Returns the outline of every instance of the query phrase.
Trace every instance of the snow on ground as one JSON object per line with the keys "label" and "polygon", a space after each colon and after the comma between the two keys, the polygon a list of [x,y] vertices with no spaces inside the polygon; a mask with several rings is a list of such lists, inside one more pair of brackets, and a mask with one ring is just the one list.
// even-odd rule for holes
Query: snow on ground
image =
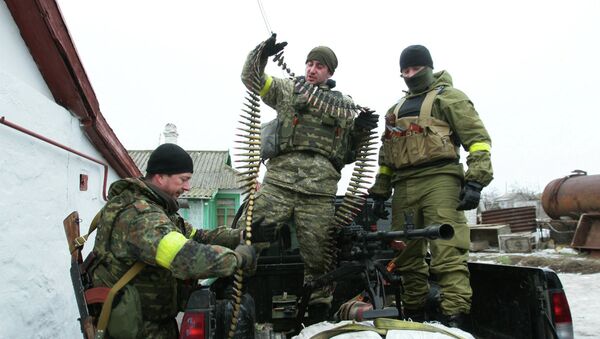
{"label": "snow on ground", "polygon": [[570,307],[573,323],[575,338],[598,338],[600,335],[600,273],[586,274],[558,273],[559,277],[563,285]]}

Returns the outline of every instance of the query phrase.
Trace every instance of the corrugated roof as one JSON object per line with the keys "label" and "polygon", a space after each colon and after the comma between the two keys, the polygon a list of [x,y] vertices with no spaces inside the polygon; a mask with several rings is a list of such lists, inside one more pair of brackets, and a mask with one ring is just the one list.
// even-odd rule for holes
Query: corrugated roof
{"label": "corrugated roof", "polygon": [[217,193],[218,189],[192,187],[189,191],[183,194],[182,193],[182,198],[208,199],[210,199]]}
{"label": "corrugated roof", "polygon": [[[218,189],[239,189],[240,187],[237,181],[237,171],[231,167],[231,159],[228,151],[187,151],[192,158],[194,165],[194,169],[190,191],[183,195],[182,198],[191,198],[210,199],[216,193]],[[152,150],[128,150],[129,154],[136,164],[142,173],[146,172],[147,163]]]}

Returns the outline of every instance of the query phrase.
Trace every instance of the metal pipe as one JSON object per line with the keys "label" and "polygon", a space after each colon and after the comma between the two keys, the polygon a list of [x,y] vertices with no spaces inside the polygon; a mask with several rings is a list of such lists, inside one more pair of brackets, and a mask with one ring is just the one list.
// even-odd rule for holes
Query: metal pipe
{"label": "metal pipe", "polygon": [[600,212],[600,175],[588,175],[585,172],[579,171],[571,175],[551,181],[546,187],[542,195],[542,205],[546,213],[553,219],[558,219],[562,216],[566,216],[578,218],[582,213],[596,212]]}
{"label": "metal pipe", "polygon": [[50,139],[16,124],[8,121],[7,121],[3,115],[0,119],[0,123],[36,138],[46,142],[67,151],[103,166],[104,170],[103,188],[102,195],[104,200],[107,201],[106,189],[107,185],[108,171],[108,165],[105,163],[88,155],[82,153],[69,147]]}

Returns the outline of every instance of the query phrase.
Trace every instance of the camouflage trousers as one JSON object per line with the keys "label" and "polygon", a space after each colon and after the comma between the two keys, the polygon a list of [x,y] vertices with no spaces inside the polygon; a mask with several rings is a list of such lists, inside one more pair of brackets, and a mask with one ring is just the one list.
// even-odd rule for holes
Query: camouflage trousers
{"label": "camouflage trousers", "polygon": [[154,339],[174,339],[178,338],[179,334],[177,323],[175,319],[169,319],[159,323],[156,322],[144,321],[143,334],[144,332],[143,338]]}
{"label": "camouflage trousers", "polygon": [[[429,289],[428,279],[431,273],[437,277],[441,294],[441,309],[444,314],[449,315],[460,313],[470,313],[472,291],[469,280],[469,273],[467,264],[470,235],[463,211],[457,211],[458,199],[462,181],[456,176],[441,174],[419,178],[404,180],[394,184],[394,191],[392,199],[392,230],[400,230],[404,228],[406,213],[411,214],[416,228],[437,224],[449,224],[454,227],[455,235],[453,239],[447,240],[408,240],[406,249],[396,258],[397,269],[401,274],[405,291],[402,296],[402,300],[405,307],[411,309],[423,308]],[[431,261],[429,267],[425,260],[428,249],[431,253]]]}
{"label": "camouflage trousers", "polygon": [[[253,220],[264,217],[264,224],[276,224],[278,229],[287,224],[296,235],[300,254],[304,263],[304,284],[326,273],[327,262],[326,251],[331,245],[329,241],[329,230],[333,225],[335,209],[333,197],[304,194],[274,185],[266,183],[261,188],[257,194],[254,205]],[[333,286],[325,286],[311,294],[309,304],[323,303],[330,305],[332,300]],[[242,227],[245,216],[245,212],[238,223],[238,227]]]}

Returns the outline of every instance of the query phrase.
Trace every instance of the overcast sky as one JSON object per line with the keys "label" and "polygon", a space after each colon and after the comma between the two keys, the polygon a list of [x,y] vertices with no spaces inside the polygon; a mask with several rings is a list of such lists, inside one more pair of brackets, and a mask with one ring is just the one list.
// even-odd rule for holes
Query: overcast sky
{"label": "overcast sky", "polygon": [[[373,108],[381,115],[380,126],[386,110],[399,99],[406,88],[399,74],[398,58],[403,48],[413,43],[428,46],[434,61],[434,71],[447,70],[453,77],[455,86],[470,97],[492,137],[492,158],[496,177],[487,190],[503,193],[519,186],[541,192],[550,181],[579,169],[598,175],[600,165],[598,133],[599,124],[598,89],[600,50],[600,2],[595,0],[561,1],[301,1],[263,0],[262,4],[272,31],[289,43],[285,50],[286,61],[296,74],[303,74],[306,53],[315,45],[329,45],[336,53],[340,63],[334,77],[341,91],[352,96],[358,104]],[[239,77],[247,53],[269,35],[257,2],[249,0],[207,1],[57,0],[99,101],[102,112],[126,149],[154,149],[158,144],[165,124],[174,123],[178,128],[180,146],[190,150],[234,150],[238,117],[245,92]],[[267,70],[272,75],[285,76],[273,63]],[[266,121],[274,117],[274,112],[265,109],[262,119]]]}

